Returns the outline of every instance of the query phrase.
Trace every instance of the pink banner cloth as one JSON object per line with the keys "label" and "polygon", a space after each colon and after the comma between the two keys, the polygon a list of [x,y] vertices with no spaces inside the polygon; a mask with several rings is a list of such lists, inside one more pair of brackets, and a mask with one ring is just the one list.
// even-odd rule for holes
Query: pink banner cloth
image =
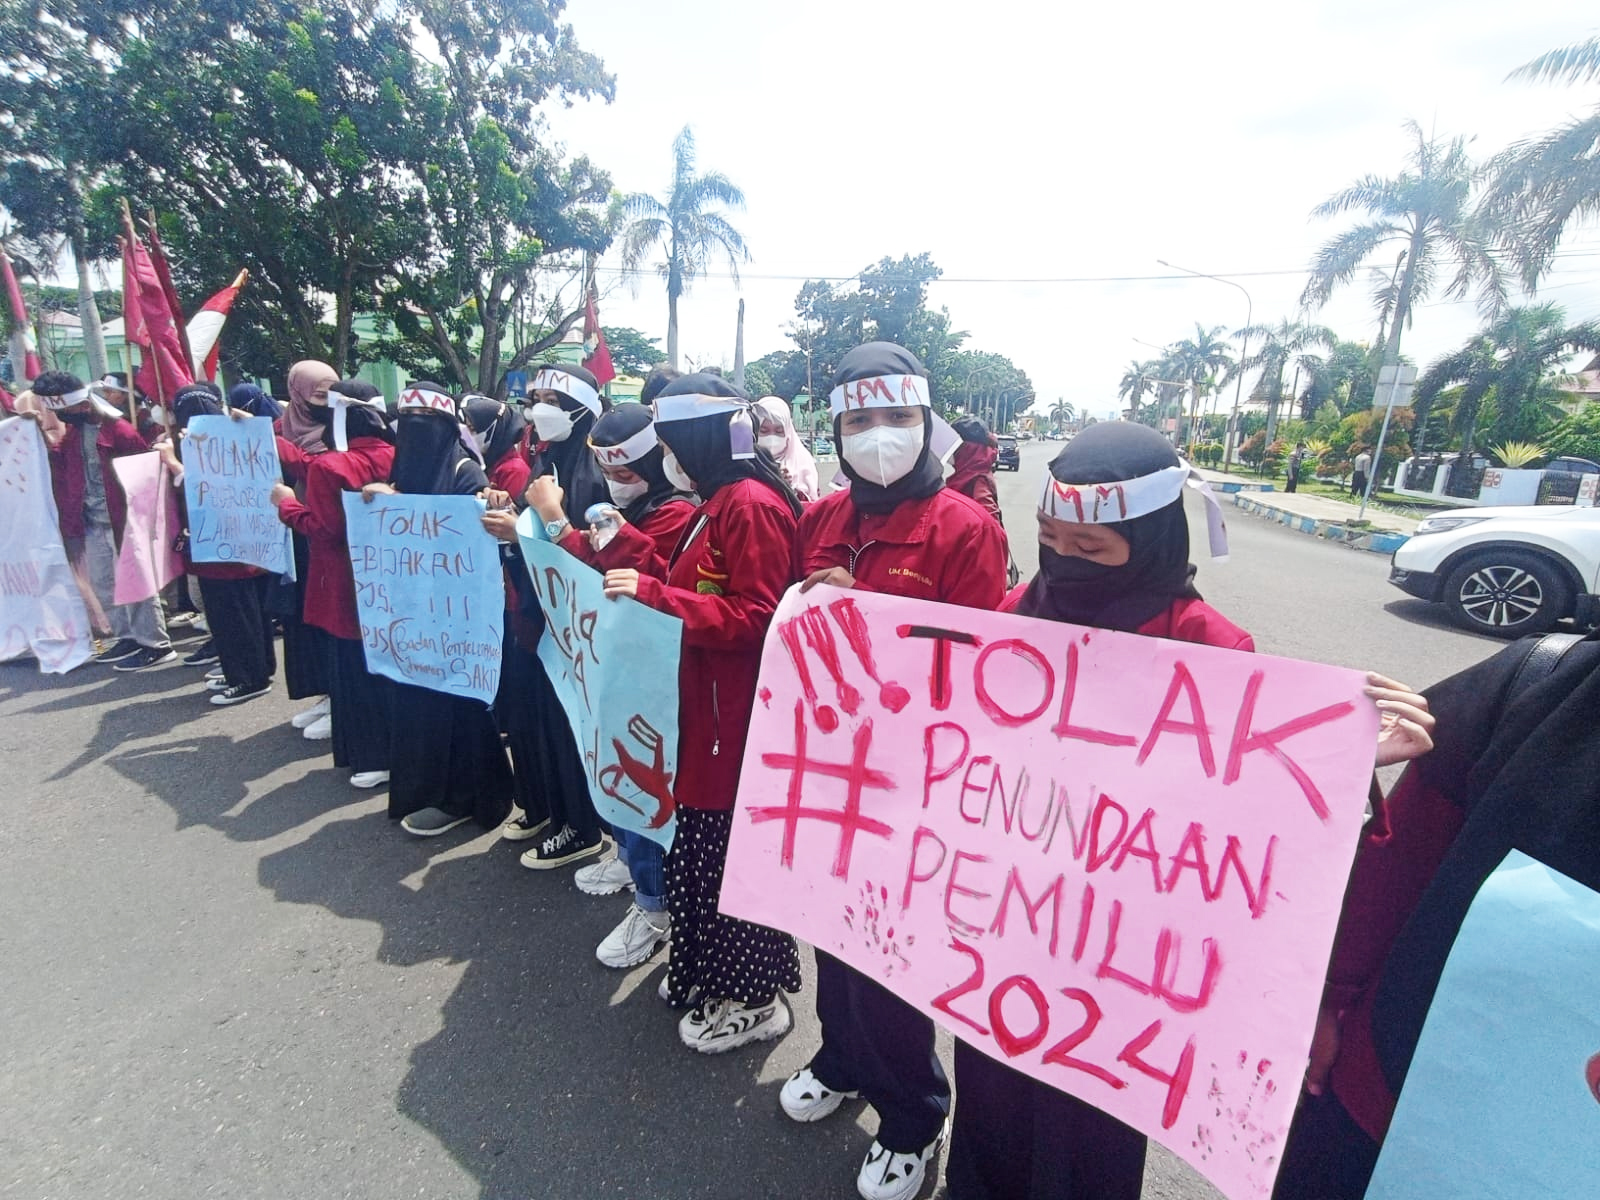
{"label": "pink banner cloth", "polygon": [[136,603],[151,597],[184,570],[182,557],[174,548],[174,540],[182,528],[172,476],[157,452],[115,458],[112,463],[126,496],[127,513],[116,569],[114,601],[118,605]]}
{"label": "pink banner cloth", "polygon": [[723,911],[793,933],[864,971],[981,1051],[1110,1113],[1178,1153],[1235,1200],[1269,1196],[1305,1066],[1342,894],[1365,809],[1379,719],[1357,671],[866,593],[821,587],[784,598],[765,643],[756,711],[746,751],[721,901]]}

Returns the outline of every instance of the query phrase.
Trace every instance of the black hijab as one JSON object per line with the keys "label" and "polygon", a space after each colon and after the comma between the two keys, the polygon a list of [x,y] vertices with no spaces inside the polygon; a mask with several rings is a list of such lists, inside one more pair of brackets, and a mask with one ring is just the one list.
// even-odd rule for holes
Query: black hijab
{"label": "black hijab", "polygon": [[[663,464],[664,452],[659,443],[637,459],[624,465],[648,483],[648,491],[621,510],[624,520],[637,526],[649,515],[667,503],[676,500],[694,501],[692,496],[679,490],[666,477]],[[652,411],[643,404],[626,404],[614,408],[597,420],[589,439],[593,446],[601,447],[620,445],[649,426],[652,421]]]}
{"label": "black hijab", "polygon": [[[346,442],[352,442],[359,437],[376,437],[393,444],[396,437],[383,410],[364,403],[346,408]],[[381,394],[379,389],[367,381],[353,378],[335,381],[328,388],[352,399],[365,402],[373,400]],[[323,442],[331,452],[336,450],[332,430],[334,412],[333,405],[308,405],[310,417],[324,429]]]}
{"label": "black hijab", "polygon": [[483,463],[486,469],[492,469],[508,454],[515,451],[527,425],[522,415],[511,406],[483,395],[472,395],[464,399],[462,410],[464,422],[481,438]]}
{"label": "black hijab", "polygon": [[[554,475],[564,494],[562,510],[576,528],[587,527],[586,510],[594,504],[611,501],[604,477],[588,445],[588,440],[597,419],[596,414],[579,400],[557,390],[557,403],[564,411],[573,414],[572,429],[566,438],[558,442],[538,443],[538,451],[532,463],[533,476]],[[583,380],[599,390],[593,375],[581,367],[563,365],[559,370]],[[609,402],[602,394],[599,398],[603,414],[611,408]]]}
{"label": "black hijab", "polygon": [[[1127,521],[1101,524],[1126,538],[1131,553],[1127,563],[1113,568],[1074,556],[1063,556],[1040,544],[1038,572],[1016,608],[1021,614],[1100,628],[1133,632],[1166,610],[1179,598],[1200,598],[1192,583],[1196,569],[1190,564],[1188,527],[1181,497],[1157,511]],[[1054,479],[1067,484],[1105,484],[1128,481],[1180,464],[1173,447],[1155,430],[1125,421],[1095,424],[1076,437],[1049,464]]]}
{"label": "black hijab", "polygon": [[173,398],[172,412],[174,421],[179,429],[185,429],[194,417],[205,415],[222,415],[224,411],[221,390],[214,384],[204,380],[180,388]]}
{"label": "black hijab", "polygon": [[[943,486],[943,466],[930,450],[933,429],[931,408],[923,407],[922,449],[918,459],[907,474],[886,487],[864,479],[856,473],[843,453],[842,416],[834,419],[834,436],[842,471],[850,481],[850,497],[855,508],[860,512],[879,515],[889,513],[906,501],[925,498],[938,492]],[[913,353],[893,343],[880,341],[856,347],[845,354],[830,383],[830,390],[845,384],[874,378],[911,375],[926,377],[927,372]]]}
{"label": "black hijab", "polygon": [[[720,377],[704,372],[673,379],[658,395],[658,399],[679,395],[702,395],[744,401],[745,409],[667,422],[657,421],[657,434],[668,444],[682,469],[695,483],[697,493],[707,501],[722,487],[742,479],[753,479],[767,486],[784,499],[798,519],[802,506],[770,455],[755,446],[758,424],[749,408],[748,397]],[[736,423],[743,423],[739,438],[754,450],[753,458],[733,458],[733,430]]]}
{"label": "black hijab", "polygon": [[[402,410],[397,419],[396,448],[389,481],[400,493],[411,495],[472,495],[487,487],[487,477],[472,450],[463,444],[456,412]],[[444,393],[440,385],[419,381],[407,387]]]}

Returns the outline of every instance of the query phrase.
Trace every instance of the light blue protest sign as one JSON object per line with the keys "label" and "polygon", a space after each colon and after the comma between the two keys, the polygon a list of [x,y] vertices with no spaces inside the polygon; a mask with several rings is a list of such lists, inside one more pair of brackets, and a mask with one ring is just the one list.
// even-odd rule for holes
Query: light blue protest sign
{"label": "light blue protest sign", "polygon": [[343,496],[349,549],[367,669],[403,683],[492,703],[500,680],[505,591],[497,543],[480,525],[485,503],[471,496],[379,495],[369,502],[356,492]]}
{"label": "light blue protest sign", "polygon": [[272,421],[263,416],[239,420],[219,415],[193,417],[180,444],[188,518],[190,559],[196,563],[242,563],[280,574],[293,574],[292,534],[280,520],[269,498],[272,488],[282,480]]}
{"label": "light blue protest sign", "polygon": [[678,683],[682,622],[628,598],[606,599],[601,574],[545,539],[530,510],[518,517],[517,528],[525,562],[547,622],[538,653],[562,703],[580,750],[596,810],[607,823],[641,834],[670,849],[675,832],[678,747]]}
{"label": "light blue protest sign", "polygon": [[1443,1197],[1491,1200],[1600,1196],[1600,895],[1521,852],[1512,851],[1480,889],[1454,943],[1429,1012],[1369,1189],[1366,1200],[1439,1200]]}

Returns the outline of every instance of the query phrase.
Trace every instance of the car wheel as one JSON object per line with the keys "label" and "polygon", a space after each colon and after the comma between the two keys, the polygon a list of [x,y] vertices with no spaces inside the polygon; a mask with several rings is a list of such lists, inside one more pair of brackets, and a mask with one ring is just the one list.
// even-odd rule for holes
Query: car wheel
{"label": "car wheel", "polygon": [[1508,639],[1547,631],[1569,613],[1572,600],[1570,586],[1555,566],[1537,555],[1509,550],[1475,556],[1457,567],[1447,579],[1442,598],[1457,623],[1470,630]]}

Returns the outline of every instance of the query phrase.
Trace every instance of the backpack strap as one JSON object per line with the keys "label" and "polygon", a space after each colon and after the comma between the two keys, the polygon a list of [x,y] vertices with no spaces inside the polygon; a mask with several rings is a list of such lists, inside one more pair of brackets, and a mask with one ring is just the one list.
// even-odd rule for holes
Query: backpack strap
{"label": "backpack strap", "polygon": [[1506,704],[1513,702],[1535,685],[1554,673],[1565,654],[1574,646],[1585,640],[1585,635],[1569,633],[1547,633],[1532,643],[1526,656],[1511,679],[1505,697]]}

